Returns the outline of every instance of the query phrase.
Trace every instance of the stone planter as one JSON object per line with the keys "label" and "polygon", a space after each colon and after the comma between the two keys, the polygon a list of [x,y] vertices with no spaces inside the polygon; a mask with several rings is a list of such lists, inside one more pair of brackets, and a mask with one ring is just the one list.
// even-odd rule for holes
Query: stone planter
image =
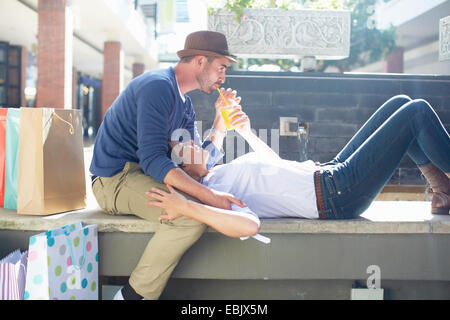
{"label": "stone planter", "polygon": [[239,25],[236,20],[236,15],[225,9],[219,9],[214,16],[208,16],[208,29],[221,32],[227,36],[230,52],[241,57],[264,58],[288,58],[313,57],[320,59],[338,60],[348,57],[350,45],[350,11],[307,10],[261,9],[245,9],[246,16]]}

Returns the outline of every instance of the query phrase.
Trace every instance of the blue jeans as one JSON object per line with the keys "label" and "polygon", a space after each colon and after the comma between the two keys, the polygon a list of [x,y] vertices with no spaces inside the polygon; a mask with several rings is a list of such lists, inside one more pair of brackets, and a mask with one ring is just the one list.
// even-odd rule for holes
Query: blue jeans
{"label": "blue jeans", "polygon": [[388,100],[374,113],[332,161],[321,165],[323,170],[320,177],[323,205],[324,210],[319,210],[319,219],[347,219],[356,218],[366,210],[392,176],[406,152],[419,167],[431,162],[446,173],[450,173],[450,137],[433,109],[426,101],[421,99],[413,100],[404,95],[398,95]]}

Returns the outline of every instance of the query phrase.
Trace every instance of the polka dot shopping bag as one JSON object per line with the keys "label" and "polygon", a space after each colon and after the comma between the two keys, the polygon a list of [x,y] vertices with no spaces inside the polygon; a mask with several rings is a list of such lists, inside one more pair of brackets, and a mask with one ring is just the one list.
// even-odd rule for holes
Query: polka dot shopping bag
{"label": "polka dot shopping bag", "polygon": [[30,237],[29,244],[26,281],[24,297],[25,300],[98,300],[98,242],[97,225],[90,225],[84,226],[79,222]]}

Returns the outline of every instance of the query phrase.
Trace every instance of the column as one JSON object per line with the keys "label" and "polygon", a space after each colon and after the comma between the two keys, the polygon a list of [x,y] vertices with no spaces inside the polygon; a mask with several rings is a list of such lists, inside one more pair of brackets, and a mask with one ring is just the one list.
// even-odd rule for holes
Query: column
{"label": "column", "polygon": [[38,107],[67,108],[72,108],[72,38],[73,30],[71,12],[71,0],[38,0],[38,44],[37,65],[38,71],[36,105]]}
{"label": "column", "polygon": [[27,105],[25,93],[26,83],[26,78],[27,58],[27,49],[25,46],[21,46],[21,76],[20,93],[21,95],[20,100],[20,104],[22,107],[26,107]]}
{"label": "column", "polygon": [[396,48],[383,62],[383,72],[388,73],[403,73],[404,68],[403,67],[404,56],[404,52],[403,48]]}
{"label": "column", "polygon": [[72,67],[72,108],[75,109],[77,108],[77,102],[78,94],[77,90],[78,86],[77,87],[78,78],[77,69],[76,67]]}
{"label": "column", "polygon": [[101,118],[102,120],[107,110],[112,104],[122,90],[123,82],[123,68],[124,70],[123,53],[121,43],[116,41],[109,41],[104,43],[104,61],[103,76],[101,98]]}

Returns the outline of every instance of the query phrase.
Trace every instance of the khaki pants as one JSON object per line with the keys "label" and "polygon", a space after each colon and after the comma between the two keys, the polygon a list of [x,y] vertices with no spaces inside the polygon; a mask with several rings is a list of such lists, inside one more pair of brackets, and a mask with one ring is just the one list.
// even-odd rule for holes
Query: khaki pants
{"label": "khaki pants", "polygon": [[[182,216],[174,220],[163,222],[150,240],[137,266],[130,276],[129,282],[135,291],[147,299],[158,299],[164,288],[173,270],[182,256],[190,246],[198,240],[205,230],[206,225],[196,220]],[[158,217],[163,213],[163,209],[157,207],[147,206],[147,202],[154,199],[148,197],[145,192],[150,191],[152,187],[157,187],[168,191],[165,185],[146,175],[137,163],[127,162],[122,172],[110,177],[99,177],[94,183],[92,189],[100,207],[109,214],[133,214],[150,221],[158,222]],[[198,202],[198,200],[183,193],[188,198]]]}

